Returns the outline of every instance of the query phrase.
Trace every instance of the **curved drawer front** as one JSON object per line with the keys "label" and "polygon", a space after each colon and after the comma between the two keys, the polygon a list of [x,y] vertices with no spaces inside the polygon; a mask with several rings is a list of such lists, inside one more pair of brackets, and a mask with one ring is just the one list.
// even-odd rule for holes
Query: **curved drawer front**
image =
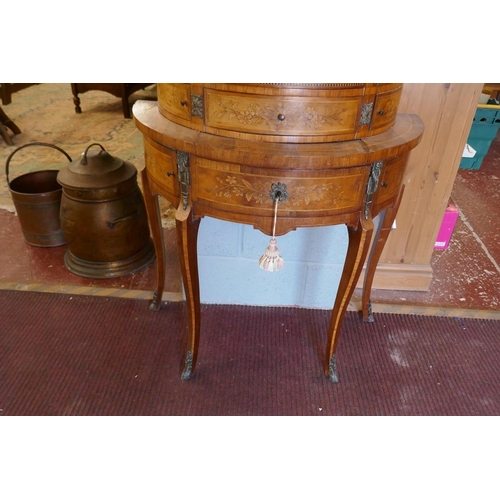
{"label": "curved drawer front", "polygon": [[362,96],[350,98],[331,98],[311,97],[305,98],[297,97],[254,96],[216,91],[207,89],[205,93],[206,126],[214,128],[246,133],[276,135],[311,135],[354,134],[356,127],[356,120],[361,103]]}
{"label": "curved drawer front", "polygon": [[371,131],[378,133],[385,130],[393,124],[396,118],[398,110],[401,94],[400,90],[396,89],[378,94],[375,99],[373,113],[370,125]]}
{"label": "curved drawer front", "polygon": [[274,202],[271,196],[272,185],[280,183],[284,188],[288,197],[279,204],[280,215],[309,216],[342,214],[359,211],[364,195],[364,187],[371,167],[367,166],[345,169],[331,170],[324,172],[299,171],[273,172],[271,168],[269,173],[262,174],[262,168],[257,173],[248,167],[232,164],[216,162],[201,158],[191,157],[191,168],[194,177],[192,198],[194,203],[205,205],[227,212],[271,216],[274,210]]}
{"label": "curved drawer front", "polygon": [[399,157],[387,160],[383,165],[379,181],[377,190],[374,194],[373,200],[374,212],[377,212],[381,209],[394,200],[402,185],[402,181],[408,156],[408,153]]}
{"label": "curved drawer front", "polygon": [[191,121],[192,113],[191,90],[190,84],[159,84],[157,87],[157,97],[160,110],[168,119],[170,114],[182,120]]}
{"label": "curved drawer front", "polygon": [[257,141],[306,143],[337,142],[372,136],[389,129],[394,125],[403,84],[258,84],[158,83],[157,88],[159,112],[165,117],[178,124],[214,135]]}
{"label": "curved drawer front", "polygon": [[144,148],[145,160],[152,189],[166,195],[171,195],[173,201],[178,195],[177,169],[175,152],[162,147],[146,137],[144,137]]}

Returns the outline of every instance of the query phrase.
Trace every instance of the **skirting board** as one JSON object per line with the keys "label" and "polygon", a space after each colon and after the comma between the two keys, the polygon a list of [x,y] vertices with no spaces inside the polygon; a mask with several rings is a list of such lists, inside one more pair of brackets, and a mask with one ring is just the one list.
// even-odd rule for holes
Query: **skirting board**
{"label": "skirting board", "polygon": [[[427,291],[429,290],[433,275],[431,265],[399,264],[379,263],[376,270],[372,288],[375,289],[398,290],[413,291]],[[362,288],[363,284],[365,270],[364,268],[358,282],[357,288]]]}

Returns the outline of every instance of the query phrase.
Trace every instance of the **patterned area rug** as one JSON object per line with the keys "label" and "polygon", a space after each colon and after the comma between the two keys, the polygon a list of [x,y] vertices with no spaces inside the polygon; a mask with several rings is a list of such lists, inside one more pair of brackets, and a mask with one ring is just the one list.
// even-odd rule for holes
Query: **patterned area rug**
{"label": "patterned area rug", "polygon": [[[112,155],[134,164],[139,171],[144,167],[142,136],[135,126],[133,119],[123,118],[121,99],[100,91],[90,91],[80,95],[82,114],[76,114],[74,106],[70,83],[46,83],[33,86],[13,94],[11,104],[3,106],[3,110],[20,129],[22,133],[13,137],[14,146],[9,146],[0,137],[0,162],[4,171],[0,184],[0,208],[14,213],[15,209],[5,174],[7,158],[19,147],[32,142],[42,142],[55,145],[62,149],[74,160],[92,143],[99,143]],[[68,161],[63,154],[52,148],[37,146],[21,149],[13,155],[9,164],[9,180],[11,181],[19,175],[38,170],[59,169],[67,165]],[[156,100],[156,84],[132,95],[129,100],[132,106],[136,100]],[[165,206],[164,210],[169,213],[170,207]]]}

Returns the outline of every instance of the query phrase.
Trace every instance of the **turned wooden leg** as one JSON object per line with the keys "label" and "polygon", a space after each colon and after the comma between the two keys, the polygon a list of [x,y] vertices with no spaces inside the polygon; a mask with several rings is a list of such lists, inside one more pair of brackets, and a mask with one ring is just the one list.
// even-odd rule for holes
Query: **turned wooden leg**
{"label": "turned wooden leg", "polygon": [[375,271],[381,255],[389,235],[401,201],[404,189],[404,184],[393,204],[380,213],[379,218],[379,223],[376,230],[374,241],[367,262],[364,279],[362,297],[362,315],[365,322],[374,322],[370,297]]}
{"label": "turned wooden leg", "polygon": [[75,112],[79,114],[82,112],[80,105],[80,100],[78,96],[78,89],[76,85],[77,84],[71,83],[71,87],[73,96],[73,102],[75,106]]}
{"label": "turned wooden leg", "polygon": [[14,135],[21,134],[21,130],[17,126],[6,114],[0,106],[0,122],[6,127],[12,131]]}
{"label": "turned wooden leg", "polygon": [[131,113],[130,109],[129,96],[127,90],[124,85],[124,87],[122,91],[121,101],[122,99],[122,107],[124,118],[131,118]]}
{"label": "turned wooden leg", "polygon": [[176,216],[177,241],[180,264],[186,299],[186,303],[188,319],[188,344],[181,379],[186,380],[190,378],[195,369],[198,349],[200,328],[200,298],[198,268],[197,249],[197,239],[200,219],[194,219],[190,208],[187,210],[178,210]]}
{"label": "turned wooden leg", "polygon": [[75,96],[73,98],[73,102],[75,106],[75,111],[78,115],[79,114],[82,112],[80,105],[81,101],[80,101],[79,97]]}
{"label": "turned wooden leg", "polygon": [[0,134],[3,139],[7,145],[14,145],[14,143],[9,135],[8,130],[9,129],[15,134],[20,134],[21,132],[15,124],[5,113],[0,106]]}
{"label": "turned wooden leg", "polygon": [[9,135],[8,130],[0,121],[0,135],[3,139],[7,145],[12,145],[14,144],[10,136]]}
{"label": "turned wooden leg", "polygon": [[343,271],[330,321],[327,346],[327,350],[325,372],[331,382],[337,383],[338,379],[336,367],[336,350],[341,326],[347,307],[360,275],[368,250],[373,228],[373,222],[371,218],[366,219],[360,214],[360,220],[356,227],[348,227],[349,240],[347,253]]}
{"label": "turned wooden leg", "polygon": [[157,311],[160,309],[164,289],[165,275],[165,247],[163,237],[161,218],[158,201],[158,195],[153,195],[150,187],[149,180],[145,167],[141,172],[141,178],[143,189],[143,194],[155,249],[157,265],[157,283],[152,302],[150,304],[150,309]]}

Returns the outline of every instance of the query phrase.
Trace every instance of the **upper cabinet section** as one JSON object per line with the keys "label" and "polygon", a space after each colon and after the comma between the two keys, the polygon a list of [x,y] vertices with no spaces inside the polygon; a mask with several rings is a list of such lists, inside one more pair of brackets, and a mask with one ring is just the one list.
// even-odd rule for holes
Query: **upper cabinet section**
{"label": "upper cabinet section", "polygon": [[216,135],[257,141],[307,143],[335,142],[363,138],[386,131],[394,125],[402,89],[402,84],[202,84],[157,83],[159,112],[173,122],[193,129]]}

